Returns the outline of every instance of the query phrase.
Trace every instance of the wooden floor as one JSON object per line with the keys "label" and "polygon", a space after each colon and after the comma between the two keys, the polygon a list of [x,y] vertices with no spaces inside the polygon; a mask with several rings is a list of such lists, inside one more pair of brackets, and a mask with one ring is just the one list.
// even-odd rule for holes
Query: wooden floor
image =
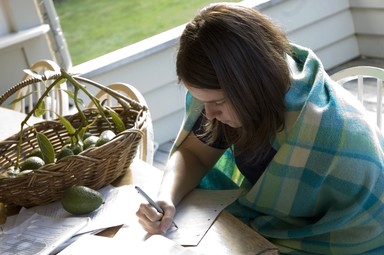
{"label": "wooden floor", "polygon": [[[374,58],[365,58],[361,57],[353,60],[341,65],[331,69],[326,72],[331,75],[341,69],[342,69],[353,66],[364,65],[376,66],[382,68],[384,68],[384,59],[378,58],[380,59]],[[158,168],[163,170],[165,166],[173,141],[174,140],[172,140],[162,144],[160,144],[156,150],[154,160],[154,166]],[[375,93],[375,90],[373,90],[373,93]]]}

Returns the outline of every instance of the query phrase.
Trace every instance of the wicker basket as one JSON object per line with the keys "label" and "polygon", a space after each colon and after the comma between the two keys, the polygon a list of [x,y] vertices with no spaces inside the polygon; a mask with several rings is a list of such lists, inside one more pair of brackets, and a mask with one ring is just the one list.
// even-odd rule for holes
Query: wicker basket
{"label": "wicker basket", "polygon": [[[79,82],[93,85],[105,91],[118,100],[122,106],[112,108],[118,113],[125,124],[126,130],[120,133],[111,141],[99,147],[88,149],[77,155],[65,157],[51,164],[46,165],[32,172],[12,178],[6,178],[0,179],[0,202],[27,207],[45,204],[61,199],[64,190],[73,185],[83,185],[95,189],[101,188],[125,173],[136,154],[138,146],[143,134],[142,130],[146,127],[148,110],[143,106],[131,99],[93,81],[80,77],[74,77]],[[41,122],[34,125],[35,130],[42,132],[48,137],[56,151],[60,150],[70,136],[59,120]],[[17,153],[19,134],[15,134],[0,143],[0,172],[13,165],[17,159]],[[97,136],[103,131],[111,128],[94,107],[82,111],[87,116],[89,123],[95,121],[88,131]],[[32,149],[39,147],[33,128],[28,127],[23,130],[23,136],[21,145],[20,164]],[[0,105],[16,91],[37,81],[33,78],[17,84],[0,97]],[[79,114],[65,116],[75,128],[79,126],[81,119]],[[112,130],[116,131],[112,120],[110,119]],[[61,75],[54,75],[49,79],[55,79]]]}

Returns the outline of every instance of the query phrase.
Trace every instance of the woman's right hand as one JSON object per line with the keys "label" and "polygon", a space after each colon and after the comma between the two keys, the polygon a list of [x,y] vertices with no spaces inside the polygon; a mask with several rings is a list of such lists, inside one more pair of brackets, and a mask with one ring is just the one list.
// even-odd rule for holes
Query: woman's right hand
{"label": "woman's right hand", "polygon": [[148,233],[153,234],[165,234],[173,225],[173,219],[176,212],[176,209],[173,203],[164,201],[157,201],[158,205],[164,210],[164,214],[158,212],[154,207],[147,203],[142,203],[136,213],[139,219],[139,222]]}
{"label": "woman's right hand", "polygon": [[207,145],[201,141],[193,133],[187,137],[170,158],[167,163],[159,190],[157,204],[163,209],[164,214],[157,212],[155,208],[148,204],[141,204],[136,214],[139,218],[139,222],[148,233],[153,234],[165,234],[173,225],[173,219],[176,213],[176,206],[182,199],[186,195],[198,185],[201,179],[216,162],[224,152],[224,149],[217,149]]}

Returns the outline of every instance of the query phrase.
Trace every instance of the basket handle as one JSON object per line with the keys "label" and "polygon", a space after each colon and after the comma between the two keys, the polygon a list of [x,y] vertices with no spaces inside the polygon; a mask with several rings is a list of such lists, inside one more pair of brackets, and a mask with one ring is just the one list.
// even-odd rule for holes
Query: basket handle
{"label": "basket handle", "polygon": [[46,81],[44,80],[56,79],[60,77],[62,75],[57,73],[49,77],[45,76],[47,75],[42,75],[41,79],[36,78],[34,77],[26,79],[18,83],[9,89],[3,94],[0,97],[0,106],[11,96],[16,92],[21,89],[32,84],[37,83],[42,81],[40,80]]}
{"label": "basket handle", "polygon": [[[131,106],[135,108],[147,110],[145,105],[143,105],[136,101],[107,87],[101,84],[89,79],[79,76],[72,76],[73,79],[90,84],[104,91],[112,96],[116,98],[123,107],[128,108],[127,101]],[[16,92],[21,89],[32,84],[48,80],[54,80],[59,78],[63,75],[60,73],[56,73],[47,77],[46,75],[42,75],[41,79],[33,77],[19,82],[15,85],[9,89],[3,94],[0,97],[0,106],[11,96]]]}

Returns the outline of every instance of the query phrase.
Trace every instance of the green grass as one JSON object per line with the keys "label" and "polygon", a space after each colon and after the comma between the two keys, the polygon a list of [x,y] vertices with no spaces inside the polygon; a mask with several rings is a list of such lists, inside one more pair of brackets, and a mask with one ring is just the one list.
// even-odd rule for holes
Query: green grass
{"label": "green grass", "polygon": [[[54,0],[56,9],[67,44],[69,49],[73,64],[76,65],[142,40],[149,37],[185,23],[192,19],[199,9],[209,3],[215,2],[211,0],[117,0],[113,1],[107,0]],[[241,2],[238,0],[232,0],[232,2]]]}

